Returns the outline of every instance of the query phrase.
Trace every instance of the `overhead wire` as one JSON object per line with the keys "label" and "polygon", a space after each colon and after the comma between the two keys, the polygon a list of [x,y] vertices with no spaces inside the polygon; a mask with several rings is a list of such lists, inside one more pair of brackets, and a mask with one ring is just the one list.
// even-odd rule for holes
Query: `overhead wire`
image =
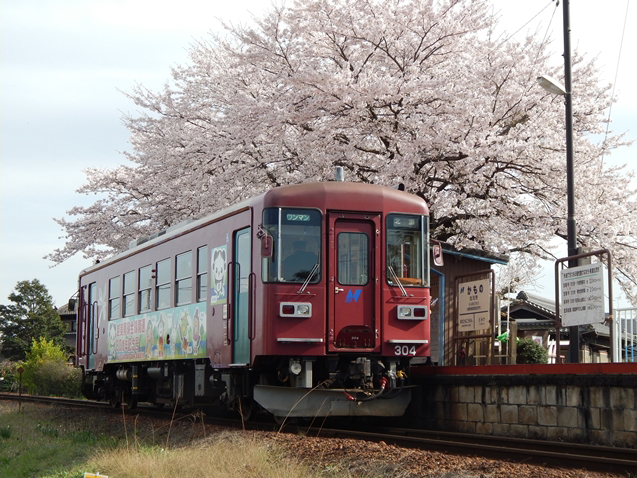
{"label": "overhead wire", "polygon": [[499,48],[506,43],[525,27],[530,23],[548,8],[550,4],[554,2],[551,0],[549,3],[530,19],[517,30],[506,38],[506,39],[497,45],[492,51],[497,49]]}
{"label": "overhead wire", "polygon": [[[547,26],[544,37],[540,45],[537,50],[536,56],[530,69],[529,77],[527,80],[527,84],[528,86],[533,79],[531,77],[534,69],[536,65],[540,54],[546,42],[552,22],[559,5],[559,0],[557,0],[552,14],[548,25]],[[552,4],[553,0],[551,0]],[[544,11],[545,7],[542,11]]]}
{"label": "overhead wire", "polygon": [[[615,96],[622,53],[626,30],[630,0],[627,0],[621,39],[612,91],[611,96],[611,102],[609,108],[608,117],[606,123],[606,129],[604,139],[604,143],[606,142],[609,132],[613,103]],[[551,0],[546,6],[541,9],[532,17],[513,33],[507,37],[492,50],[493,51],[505,44],[510,40],[525,27],[544,12],[548,6],[555,2],[555,8],[552,15],[535,58],[533,64],[534,66],[537,62],[541,48],[546,42],[549,31],[558,6],[559,6],[559,0]],[[605,152],[602,153],[602,161],[604,157]]]}
{"label": "overhead wire", "polygon": [[529,70],[529,76],[524,87],[524,89],[521,93],[521,97],[520,99],[526,95],[531,84],[534,80],[533,75],[533,71],[536,65],[540,55],[549,35],[550,28],[559,4],[559,0],[549,0],[549,2],[527,21],[513,33],[507,37],[488,52],[487,56],[492,52],[500,48],[510,40],[518,33],[538,17],[551,5],[555,2],[555,7],[551,16],[549,23],[547,27],[542,41],[537,49],[537,53]]}
{"label": "overhead wire", "polygon": [[[624,22],[623,27],[618,56],[614,79],[612,92],[607,121],[606,122],[606,129],[604,139],[604,144],[605,144],[609,133],[609,129],[610,125],[613,102],[614,102],[618,76],[621,59],[622,52],[626,29],[630,0],[627,0],[626,5],[626,10],[624,18]],[[602,163],[603,161],[606,149],[605,146],[602,152]]]}

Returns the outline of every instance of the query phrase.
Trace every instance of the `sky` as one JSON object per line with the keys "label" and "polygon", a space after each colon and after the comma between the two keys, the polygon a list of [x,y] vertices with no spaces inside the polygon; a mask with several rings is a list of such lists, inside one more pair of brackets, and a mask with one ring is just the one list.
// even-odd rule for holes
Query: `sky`
{"label": "sky", "polygon": [[[259,16],[269,5],[268,0],[182,0],[178,2],[159,0],[57,0],[53,2],[30,0],[2,0],[0,7],[0,303],[5,304],[18,281],[38,279],[47,287],[57,306],[64,305],[76,290],[79,272],[92,263],[78,255],[57,266],[42,257],[64,244],[63,231],[52,219],[64,217],[71,207],[91,205],[97,197],[80,195],[74,192],[85,183],[85,167],[112,168],[126,162],[122,152],[129,150],[129,135],[121,120],[123,113],[136,113],[135,105],[122,94],[138,84],[157,90],[170,78],[170,67],[188,62],[187,50],[194,41],[219,28],[219,19],[235,23],[248,23],[253,15]],[[615,85],[616,102],[612,110],[613,130],[627,132],[629,138],[637,140],[637,92],[630,88],[631,79],[637,76],[635,57],[637,46],[637,6],[627,0],[612,0],[602,3],[591,0],[574,0],[570,2],[572,48],[598,58],[604,80]],[[563,64],[562,7],[549,0],[493,0],[494,10],[500,14],[503,36],[522,40],[525,33],[537,31],[551,41],[557,64]],[[532,291],[549,298],[553,295],[552,263],[537,279]],[[607,160],[613,164],[637,164],[637,144],[615,152]]]}

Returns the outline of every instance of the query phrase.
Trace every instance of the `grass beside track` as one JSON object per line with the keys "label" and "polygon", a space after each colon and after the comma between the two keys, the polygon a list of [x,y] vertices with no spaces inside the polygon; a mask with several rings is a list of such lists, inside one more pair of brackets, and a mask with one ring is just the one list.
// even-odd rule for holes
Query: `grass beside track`
{"label": "grass beside track", "polygon": [[0,475],[4,478],[49,476],[81,476],[78,469],[76,475],[65,473],[74,468],[76,464],[85,463],[95,449],[114,449],[121,445],[121,439],[106,432],[99,422],[99,418],[96,414],[93,419],[80,421],[74,420],[65,420],[58,408],[24,403],[20,413],[17,402],[2,402],[0,408]]}
{"label": "grass beside track", "polygon": [[109,477],[172,478],[177,476],[278,477],[286,478],[328,476],[348,476],[348,473],[315,472],[300,462],[288,457],[274,445],[261,440],[257,437],[236,432],[221,432],[207,437],[199,422],[186,425],[190,432],[186,441],[178,431],[162,427],[143,430],[137,427],[137,421],[129,416],[126,426],[112,415],[98,412],[77,414],[71,410],[26,403],[19,412],[17,402],[2,402],[0,406],[0,474],[1,478],[26,477],[83,477],[85,472],[100,473]]}

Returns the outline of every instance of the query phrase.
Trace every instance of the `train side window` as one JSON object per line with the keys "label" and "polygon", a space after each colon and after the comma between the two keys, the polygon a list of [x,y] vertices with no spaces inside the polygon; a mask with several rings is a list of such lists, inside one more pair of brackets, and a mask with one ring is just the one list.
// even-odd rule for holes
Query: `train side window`
{"label": "train side window", "polygon": [[120,308],[121,282],[121,277],[110,278],[109,285],[109,311],[108,316],[109,320],[112,319],[120,318],[120,314],[121,312]]}
{"label": "train side window", "polygon": [[176,256],[176,306],[188,304],[192,302],[192,251],[189,251]]}
{"label": "train side window", "polygon": [[151,299],[152,277],[152,267],[149,265],[139,269],[139,290],[138,294],[139,306],[139,313],[147,312],[151,310]]}
{"label": "train side window", "polygon": [[171,259],[166,259],[156,264],[156,310],[169,308],[171,300]]}
{"label": "train side window", "polygon": [[130,271],[132,272],[125,273],[123,277],[123,291],[124,295],[123,306],[123,316],[126,317],[130,316],[135,315],[136,311],[135,306],[136,284],[136,271]]}
{"label": "train side window", "polygon": [[198,248],[197,253],[197,302],[205,301],[207,297],[207,285],[208,257],[208,250],[207,246]]}

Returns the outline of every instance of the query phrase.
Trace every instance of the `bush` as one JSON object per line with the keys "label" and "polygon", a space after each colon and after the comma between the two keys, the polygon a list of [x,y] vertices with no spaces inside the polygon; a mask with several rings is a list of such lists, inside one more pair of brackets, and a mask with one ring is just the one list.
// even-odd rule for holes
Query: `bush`
{"label": "bush", "polygon": [[517,364],[548,364],[548,353],[546,349],[532,339],[527,338],[525,339],[520,339],[517,344]]}
{"label": "bush", "polygon": [[67,355],[59,346],[55,345],[52,340],[48,341],[44,338],[40,338],[39,341],[34,340],[31,349],[26,353],[27,359],[24,364],[23,385],[30,393],[48,396],[62,396],[70,398],[80,397],[81,393],[81,371],[67,363]]}
{"label": "bush", "polygon": [[34,371],[33,382],[36,394],[46,396],[58,396],[70,398],[76,398],[81,396],[81,371],[68,363],[62,362],[47,361],[43,363]]}
{"label": "bush", "polygon": [[0,391],[5,392],[17,392],[19,388],[19,375],[17,371],[18,363],[9,360],[5,360],[0,363]]}

